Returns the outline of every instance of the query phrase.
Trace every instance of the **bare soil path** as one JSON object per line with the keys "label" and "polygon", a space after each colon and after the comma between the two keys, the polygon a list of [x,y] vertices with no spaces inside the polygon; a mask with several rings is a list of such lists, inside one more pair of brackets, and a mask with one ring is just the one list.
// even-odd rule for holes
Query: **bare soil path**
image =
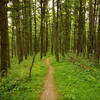
{"label": "bare soil path", "polygon": [[48,67],[48,73],[45,80],[44,85],[44,90],[41,96],[40,100],[57,100],[57,94],[55,90],[54,80],[53,79],[53,74],[54,70],[51,64],[50,65],[50,60],[48,57],[46,60],[45,58],[45,63]]}

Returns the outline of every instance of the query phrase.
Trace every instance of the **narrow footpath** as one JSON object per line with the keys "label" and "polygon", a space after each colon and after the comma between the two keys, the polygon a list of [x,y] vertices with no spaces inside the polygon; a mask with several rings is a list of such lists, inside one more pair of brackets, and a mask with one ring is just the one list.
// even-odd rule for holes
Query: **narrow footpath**
{"label": "narrow footpath", "polygon": [[53,78],[53,74],[54,70],[52,65],[50,64],[50,60],[48,57],[46,60],[45,58],[45,63],[48,67],[48,73],[45,79],[44,86],[44,90],[41,96],[40,100],[57,100],[57,94],[55,88],[55,86]]}

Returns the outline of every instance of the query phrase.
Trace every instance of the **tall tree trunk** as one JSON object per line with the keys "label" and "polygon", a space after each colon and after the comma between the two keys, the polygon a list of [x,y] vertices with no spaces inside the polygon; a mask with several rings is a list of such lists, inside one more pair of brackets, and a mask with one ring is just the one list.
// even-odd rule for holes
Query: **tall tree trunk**
{"label": "tall tree trunk", "polygon": [[1,69],[0,67],[1,76],[3,76],[7,74],[7,69],[9,65],[9,49],[8,51],[9,47],[9,43],[8,30],[8,26],[7,15],[7,11],[6,6],[7,8],[7,4],[6,0],[4,0],[0,2],[0,29],[1,43]]}
{"label": "tall tree trunk", "polygon": [[52,9],[53,19],[52,24],[52,28],[51,41],[51,53],[54,54],[55,41],[54,36],[55,38],[55,27],[56,29],[55,24],[55,0],[52,0],[52,5],[53,5]]}
{"label": "tall tree trunk", "polygon": [[[100,6],[98,6],[99,14],[98,19],[99,17],[98,27],[97,38],[96,51],[96,62],[99,63],[100,57]],[[98,5],[100,5],[100,1],[98,0]]]}
{"label": "tall tree trunk", "polygon": [[44,22],[43,24],[44,18],[43,19],[44,15],[42,14],[44,14],[43,9],[43,0],[40,1],[41,9],[41,20],[40,33],[40,40],[41,38],[40,45],[40,55],[42,59],[43,55],[44,49],[44,45],[43,38],[44,40],[43,36],[44,38],[43,30],[43,26]]}
{"label": "tall tree trunk", "polygon": [[59,11],[60,9],[59,4],[60,0],[57,0],[57,16],[56,29],[56,35],[55,40],[56,38],[55,45],[55,50],[56,60],[59,61]]}
{"label": "tall tree trunk", "polygon": [[77,47],[77,55],[81,54],[82,53],[83,53],[85,46],[84,48],[85,35],[85,7],[84,9],[85,3],[84,2],[86,1],[80,0],[79,14],[79,18],[78,29],[78,34]]}
{"label": "tall tree trunk", "polygon": [[32,0],[29,0],[29,41],[30,47],[29,48],[30,52],[29,50],[31,57],[33,53],[32,38],[32,7],[31,3],[32,5]]}
{"label": "tall tree trunk", "polygon": [[38,48],[37,41],[37,16],[35,15],[37,15],[36,11],[38,10],[36,10],[37,8],[36,4],[37,6],[37,0],[35,0],[34,11],[34,51],[37,52],[37,46]]}
{"label": "tall tree trunk", "polygon": [[18,59],[19,65],[23,60],[23,52],[22,39],[22,35],[20,30],[21,26],[20,28],[21,25],[20,20],[20,4],[19,0],[15,0],[14,2],[13,0],[13,5],[15,8],[15,14],[16,12],[15,18],[16,32],[16,38],[17,52]]}
{"label": "tall tree trunk", "polygon": [[96,34],[95,21],[95,15],[96,5],[96,1],[94,5],[95,8],[93,8],[93,0],[89,0],[89,28],[88,41],[88,57],[92,55],[95,51],[96,45]]}
{"label": "tall tree trunk", "polygon": [[65,26],[66,24],[65,29],[65,51],[66,53],[69,52],[70,48],[70,40],[71,26],[71,20],[70,7],[67,5],[69,5],[69,1],[66,1],[66,9],[65,7],[66,15],[66,21]]}

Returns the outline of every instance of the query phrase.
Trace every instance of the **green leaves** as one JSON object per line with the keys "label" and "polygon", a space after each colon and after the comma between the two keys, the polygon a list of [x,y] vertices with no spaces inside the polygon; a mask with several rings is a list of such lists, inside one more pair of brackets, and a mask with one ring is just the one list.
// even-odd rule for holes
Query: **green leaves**
{"label": "green leaves", "polygon": [[[88,72],[80,68],[81,67],[76,64],[72,64],[71,62],[68,62],[68,59],[60,63],[55,62],[54,57],[52,61],[53,62],[53,66],[55,66],[55,78],[58,89],[57,90],[60,96],[57,98],[61,98],[58,100],[100,100],[100,79],[98,78],[100,75],[100,69],[95,69],[99,71],[95,72]],[[80,59],[80,63],[83,63],[86,65],[91,65],[91,61],[90,63],[84,60],[84,63],[83,60],[84,59]]]}
{"label": "green leaves", "polygon": [[45,75],[47,72],[47,67],[44,66],[43,62],[39,60],[39,57],[37,57],[35,62],[36,62],[33,68],[32,73],[32,79],[30,80],[27,78],[29,69],[28,67],[30,66],[32,59],[32,57],[30,57],[27,61],[23,61],[22,65],[21,63],[20,65],[15,63],[16,61],[16,59],[13,59],[12,62],[12,66],[8,75],[8,77],[1,80],[0,81],[0,99],[3,100],[39,100],[40,94],[41,90],[42,92],[43,83]]}

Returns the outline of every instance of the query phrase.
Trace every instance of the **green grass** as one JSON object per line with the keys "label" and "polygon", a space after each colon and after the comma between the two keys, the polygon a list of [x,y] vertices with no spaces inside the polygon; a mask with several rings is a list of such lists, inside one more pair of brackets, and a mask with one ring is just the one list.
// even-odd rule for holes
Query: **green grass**
{"label": "green grass", "polygon": [[[58,63],[58,61],[57,63],[54,57],[51,58],[52,62],[53,67],[54,65],[55,70],[54,77],[56,82],[58,94],[59,94],[59,100],[100,100],[100,69],[96,68],[96,65],[95,68],[96,72],[87,71],[83,69],[76,63],[74,64],[67,59],[69,59],[68,57],[64,60]],[[91,66],[94,68],[92,63],[88,60],[86,59],[80,58],[81,63],[86,65],[88,66],[92,65]]]}
{"label": "green grass", "polygon": [[24,60],[20,65],[16,63],[18,62],[17,61],[16,59],[18,58],[15,58],[11,60],[12,64],[12,65],[8,73],[8,77],[6,79],[6,77],[1,80],[0,78],[0,100],[39,100],[41,92],[42,92],[44,78],[47,72],[47,66],[46,68],[42,60],[39,59],[39,56],[37,56],[35,61],[35,65],[33,67],[32,74],[32,78],[31,80],[28,78],[29,68],[31,64],[32,60],[32,57],[29,57],[28,60]]}

